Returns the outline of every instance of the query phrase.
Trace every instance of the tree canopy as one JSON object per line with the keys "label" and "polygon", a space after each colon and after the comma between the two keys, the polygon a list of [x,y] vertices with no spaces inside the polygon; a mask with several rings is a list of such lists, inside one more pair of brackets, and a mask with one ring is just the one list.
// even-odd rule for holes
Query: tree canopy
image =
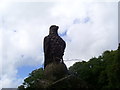
{"label": "tree canopy", "polygon": [[[69,69],[69,71],[70,75],[74,75],[75,78],[69,78],[69,80],[66,80],[62,81],[62,85],[64,85],[64,88],[72,87],[79,88],[83,85],[83,88],[91,88],[95,90],[100,89],[98,90],[112,89],[116,89],[120,88],[120,43],[117,50],[107,50],[102,53],[103,54],[98,57],[94,57],[89,60],[90,61],[85,61],[77,62],[72,66]],[[37,83],[36,82],[43,79],[44,77],[43,72],[45,71],[41,68],[39,69],[37,69],[31,72],[28,77],[24,80],[24,82],[20,87],[19,85],[19,89],[25,89],[34,87]],[[59,84],[59,88],[61,87]],[[74,83],[71,83],[72,82]]]}
{"label": "tree canopy", "polygon": [[102,52],[104,53],[97,58],[95,57],[91,58],[88,62],[84,61],[75,63],[73,66],[71,66],[69,70],[73,72],[76,72],[77,73],[79,78],[80,78],[86,82],[87,82],[87,85],[91,88],[97,89],[98,88],[102,90],[103,89],[109,89],[120,88],[120,43],[118,49],[113,51],[114,50],[108,51],[109,50]]}

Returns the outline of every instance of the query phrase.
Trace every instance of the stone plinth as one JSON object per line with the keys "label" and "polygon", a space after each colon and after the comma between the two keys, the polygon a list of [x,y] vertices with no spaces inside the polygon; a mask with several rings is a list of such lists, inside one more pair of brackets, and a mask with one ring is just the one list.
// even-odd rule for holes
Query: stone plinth
{"label": "stone plinth", "polygon": [[66,65],[64,63],[60,63],[52,62],[54,63],[49,63],[51,64],[47,65],[44,71],[44,75],[46,79],[51,81],[55,81],[63,77],[68,74],[68,71]]}

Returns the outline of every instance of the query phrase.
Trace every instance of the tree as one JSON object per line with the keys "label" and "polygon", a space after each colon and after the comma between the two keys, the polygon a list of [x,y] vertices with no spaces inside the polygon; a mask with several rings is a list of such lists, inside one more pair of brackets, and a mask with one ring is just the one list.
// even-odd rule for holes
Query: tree
{"label": "tree", "polygon": [[[96,57],[91,58],[89,61],[76,62],[74,65],[69,68],[69,72],[72,77],[65,79],[64,80],[60,82],[55,84],[51,84],[51,85],[48,89],[52,88],[53,87],[57,89],[59,88],[59,90],[63,88],[73,88],[73,87],[86,89],[89,88],[95,90],[100,89],[98,90],[115,89],[119,89],[120,87],[120,45],[119,43],[118,49],[113,51],[114,50],[109,51],[109,50],[104,51],[100,56],[96,58]],[[22,90],[26,89],[28,90],[37,86],[41,87],[45,86],[39,81],[42,81],[44,78],[44,72],[43,68],[39,68],[41,69],[37,69],[31,72],[27,78],[24,81],[23,85],[19,86],[19,89]],[[45,83],[46,85],[48,84],[46,83]]]}
{"label": "tree", "polygon": [[24,90],[26,88],[34,88],[34,84],[39,80],[44,78],[43,75],[43,68],[38,68],[40,69],[37,69],[31,72],[27,78],[23,80],[25,81],[24,82],[23,85],[19,86],[19,89],[21,90],[22,87],[22,90],[24,86]]}
{"label": "tree", "polygon": [[102,55],[97,58],[96,57],[92,58],[87,62],[84,61],[75,63],[74,65],[70,67],[70,71],[76,73],[77,73],[78,77],[85,81],[85,83],[86,81],[89,88],[90,88],[103,90],[106,89],[116,89],[120,88],[120,43],[118,49],[113,51],[114,50],[108,51],[110,50],[106,50]]}

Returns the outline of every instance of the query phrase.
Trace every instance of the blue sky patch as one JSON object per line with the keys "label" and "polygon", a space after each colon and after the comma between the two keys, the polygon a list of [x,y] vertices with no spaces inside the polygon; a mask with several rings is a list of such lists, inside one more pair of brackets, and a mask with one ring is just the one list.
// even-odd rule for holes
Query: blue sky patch
{"label": "blue sky patch", "polygon": [[59,33],[60,36],[62,37],[67,35],[67,31],[66,29],[63,33]]}
{"label": "blue sky patch", "polygon": [[73,24],[79,24],[81,22],[80,19],[81,18],[77,18],[73,20]]}
{"label": "blue sky patch", "polygon": [[77,24],[84,23],[88,23],[90,21],[90,17],[86,17],[81,19],[79,18],[77,18],[73,20],[73,24]]}
{"label": "blue sky patch", "polygon": [[91,18],[87,17],[83,19],[83,23],[87,23],[91,20],[89,19]]}
{"label": "blue sky patch", "polygon": [[18,69],[17,77],[20,78],[24,78],[28,76],[30,72],[31,73],[33,70],[43,67],[43,64],[42,66],[38,65],[36,66],[23,66],[18,68],[17,71]]}

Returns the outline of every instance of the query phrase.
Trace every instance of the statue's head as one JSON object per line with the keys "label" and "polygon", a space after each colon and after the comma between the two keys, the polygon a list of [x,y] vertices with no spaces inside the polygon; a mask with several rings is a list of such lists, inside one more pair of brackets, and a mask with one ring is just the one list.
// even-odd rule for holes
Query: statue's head
{"label": "statue's head", "polygon": [[59,27],[55,25],[51,25],[49,29],[49,34],[58,34],[58,31]]}

